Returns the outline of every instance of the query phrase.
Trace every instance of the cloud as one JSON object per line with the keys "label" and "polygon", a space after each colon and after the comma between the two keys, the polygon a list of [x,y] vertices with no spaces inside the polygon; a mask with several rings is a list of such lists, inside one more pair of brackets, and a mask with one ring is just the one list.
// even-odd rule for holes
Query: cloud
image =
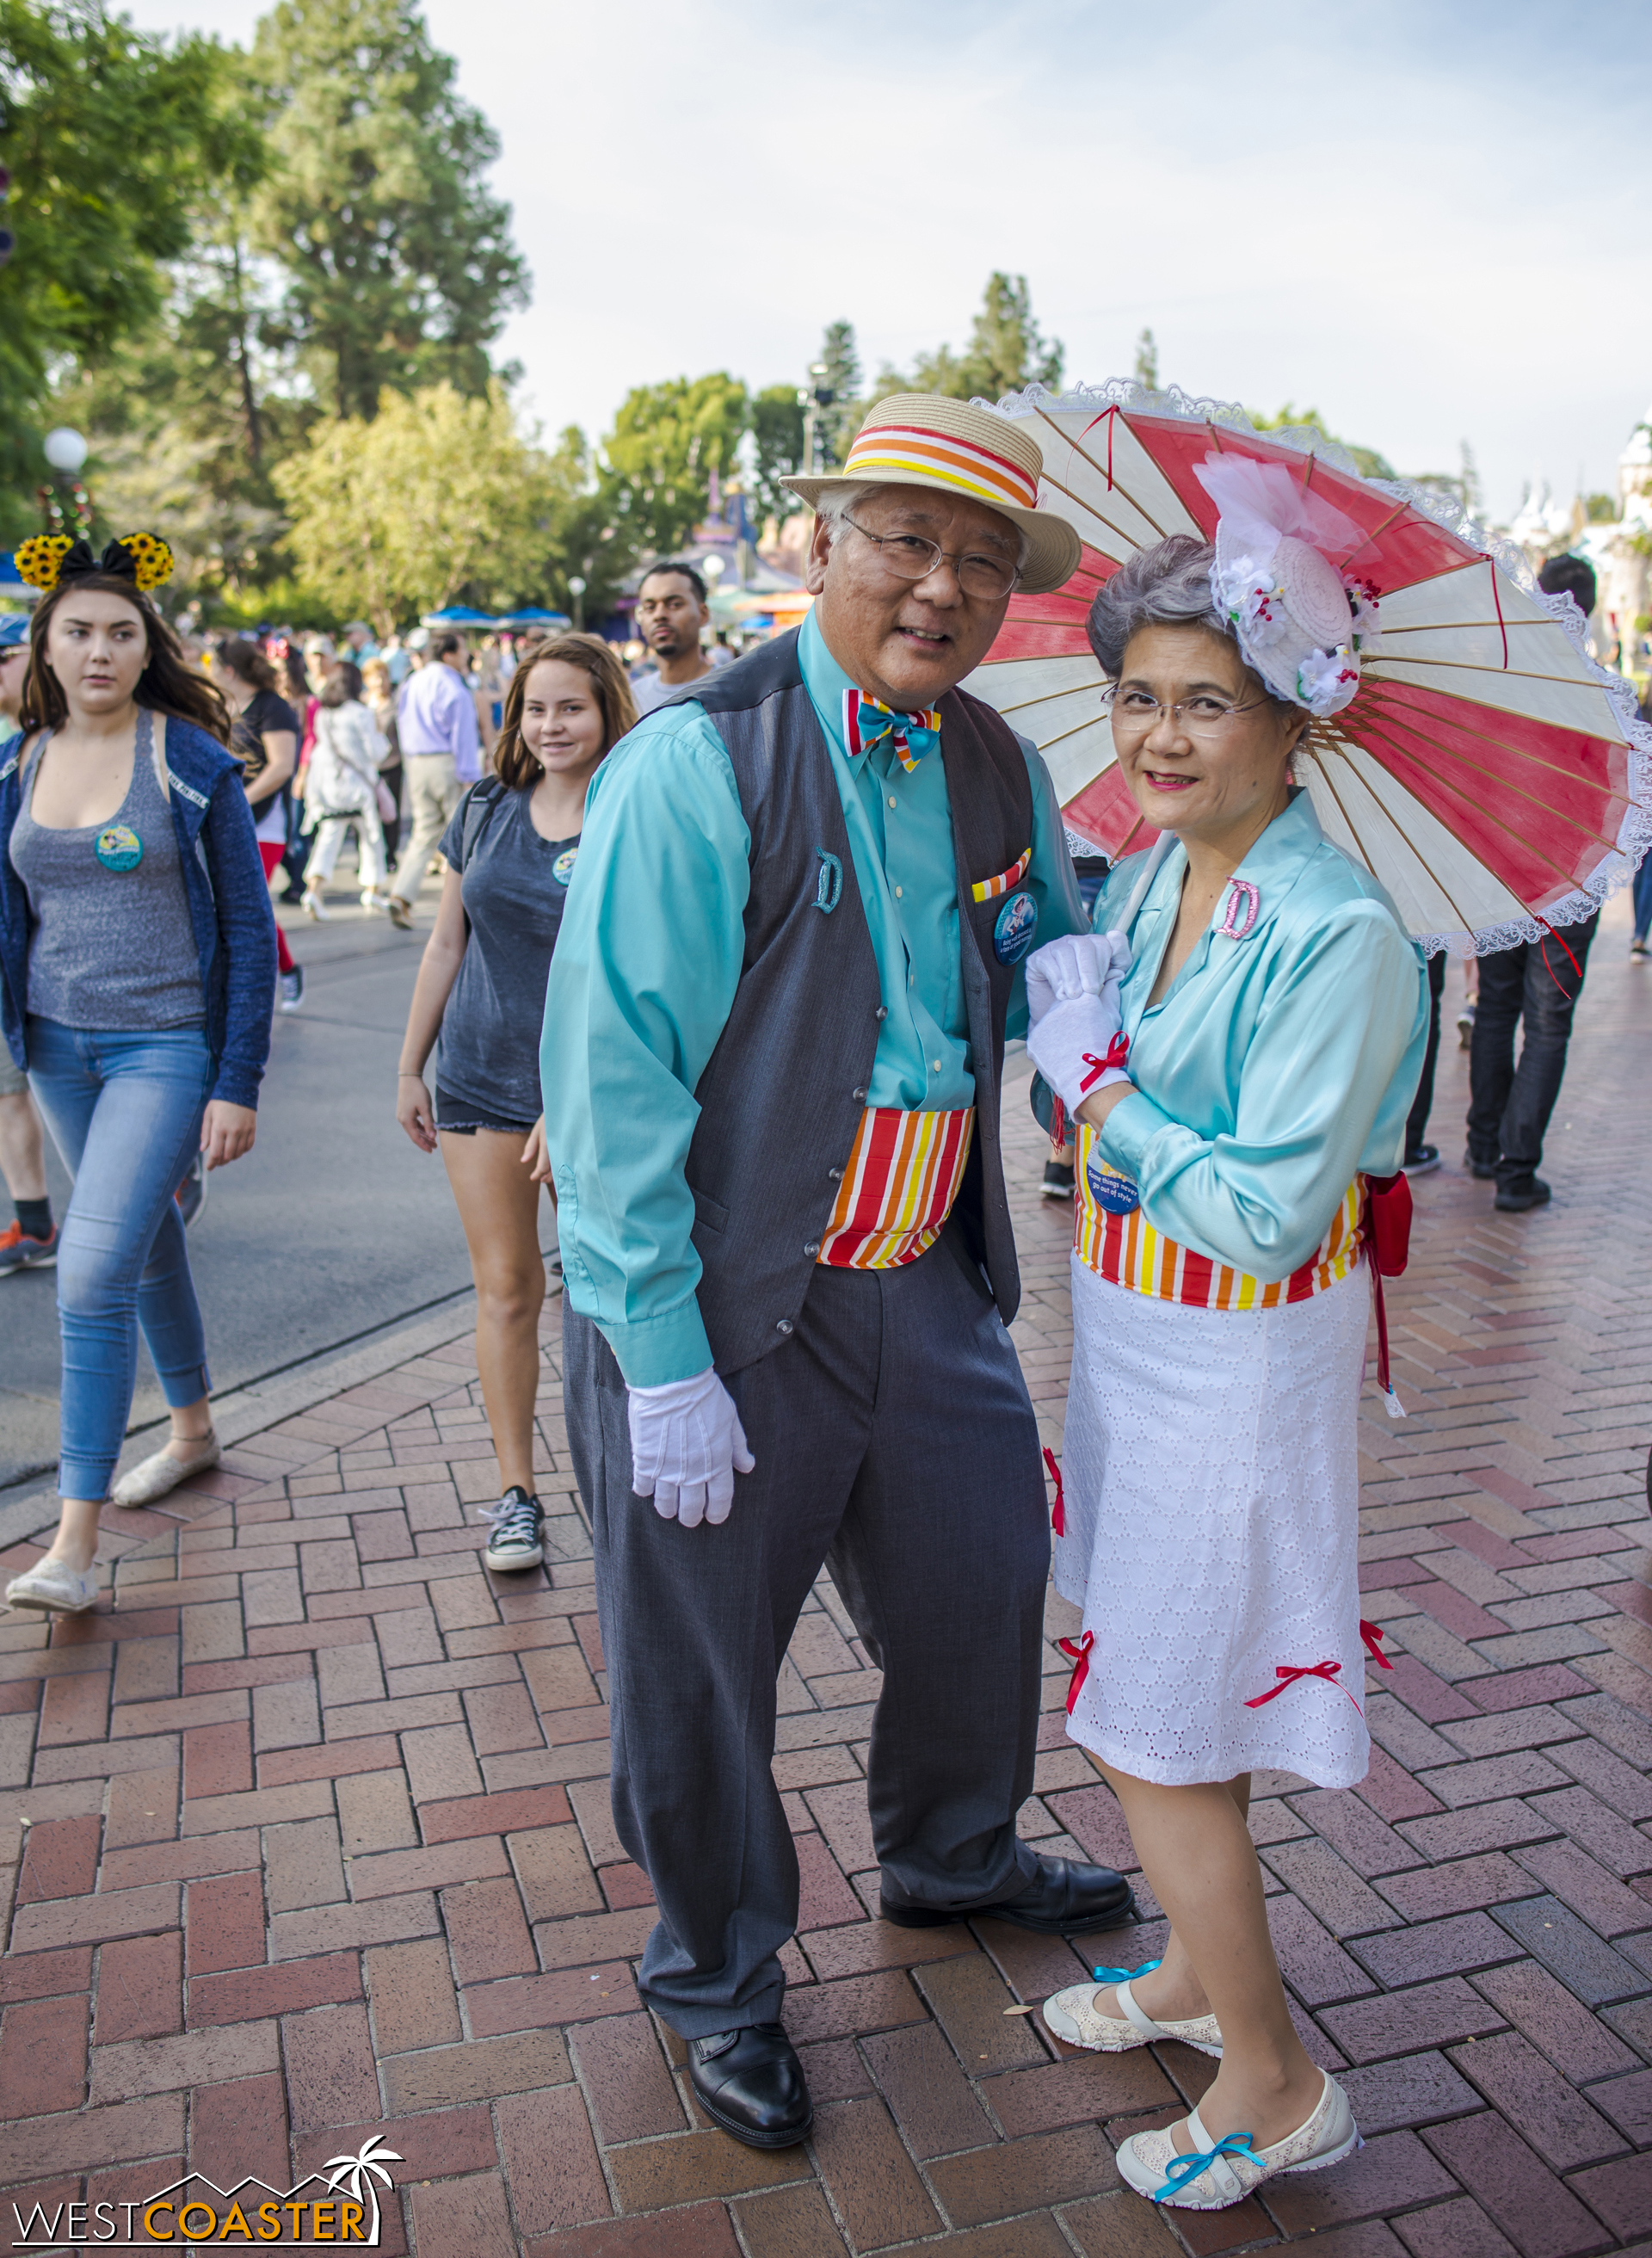
{"label": "cloud", "polygon": [[[827,320],[853,320],[869,367],[966,333],[990,268],[1027,273],[1040,323],[1067,344],[1068,374],[1093,380],[1128,371],[1138,331],[1154,327],[1165,373],[1192,390],[1273,409],[1289,398],[1412,472],[1454,468],[1460,439],[1474,444],[1494,508],[1512,512],[1527,479],[1610,486],[1617,454],[1652,390],[1652,302],[1636,271],[1652,218],[1652,184],[1641,154],[1652,121],[1641,11],[1611,0],[1371,7],[1287,0],[1263,14],[1188,0],[1172,10],[959,0],[803,0],[768,11],[740,0],[636,0],[625,11],[500,0],[430,0],[429,24],[505,144],[496,178],[535,273],[535,302],[505,336],[540,420],[601,430],[632,383],[725,366],[755,385],[799,378]],[[191,20],[245,39],[255,12],[237,0],[140,0],[140,21]]]}

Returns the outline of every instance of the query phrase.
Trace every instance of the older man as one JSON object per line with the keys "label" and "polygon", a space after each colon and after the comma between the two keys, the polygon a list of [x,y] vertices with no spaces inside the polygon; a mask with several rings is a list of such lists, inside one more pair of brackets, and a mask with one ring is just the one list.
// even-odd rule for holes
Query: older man
{"label": "older man", "polygon": [[885,1920],[918,1927],[982,1914],[1053,1934],[1110,1925],[1128,1914],[1130,1890],[1111,1871],[1036,1857],[1015,1833],[1032,1780],[1048,1541],[1035,1419],[1006,1329],[1019,1292],[997,1138],[1005,1025],[1025,1025],[1021,961],[1031,945],[1083,925],[1055,795],[1039,755],[958,685],[985,657],[1013,590],[1059,586],[1081,555],[1073,529],[1035,506],[1041,456],[1026,427],[954,401],[907,394],[878,404],[838,479],[791,482],[819,509],[809,570],[812,617],[644,721],[597,773],[549,983],[542,1069],[567,1289],[564,1381],[572,1456],[595,1531],[599,1615],[610,1676],[616,1827],[653,1884],[661,1914],[642,1960],[643,1997],[689,2041],[690,2077],[710,2117],[742,2141],[776,2148],[805,2137],[812,2105],[779,2018],[799,1871],[772,1770],[776,1674],[799,1612],[824,1562],[883,1678],[871,1731],[868,1789]]}

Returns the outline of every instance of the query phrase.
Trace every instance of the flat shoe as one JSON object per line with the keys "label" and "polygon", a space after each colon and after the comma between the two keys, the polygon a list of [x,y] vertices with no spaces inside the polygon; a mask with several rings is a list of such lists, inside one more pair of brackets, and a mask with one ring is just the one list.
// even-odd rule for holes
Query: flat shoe
{"label": "flat shoe", "polygon": [[7,1606],[72,1614],[85,1611],[93,1606],[97,1597],[98,1581],[96,1571],[76,1572],[63,1562],[47,1556],[11,1580],[5,1589]]}
{"label": "flat shoe", "polygon": [[1159,2040],[1176,2040],[1216,2059],[1223,2054],[1220,2031],[1214,2014],[1159,2022],[1150,2017],[1135,1999],[1131,1986],[1134,1979],[1163,1964],[1156,1960],[1132,1970],[1097,1967],[1093,1975],[1103,1985],[1112,1984],[1123,2016],[1103,2015],[1095,2005],[1097,1993],[1091,1983],[1071,1986],[1045,2000],[1042,2019],[1053,2034],[1068,2045],[1111,2053],[1136,2049]]}
{"label": "flat shoe", "polygon": [[112,1502],[124,1507],[140,1507],[160,1499],[197,1473],[218,1465],[223,1452],[216,1434],[210,1433],[201,1440],[187,1459],[179,1459],[165,1448],[145,1459],[120,1479],[111,1491]]}
{"label": "flat shoe", "polygon": [[1186,2155],[1174,2150],[1173,2127],[1131,2135],[1120,2145],[1115,2160],[1122,2177],[1140,2194],[1171,2207],[1218,2210],[1238,2203],[1267,2178],[1287,2172],[1318,2170],[1334,2164],[1363,2145],[1344,2091],[1329,2074],[1322,2073],[1324,2082],[1319,2103],[1303,2125],[1271,2146],[1256,2150],[1249,2133],[1230,2134],[1214,2142],[1196,2107],[1185,2122],[1195,2148]]}

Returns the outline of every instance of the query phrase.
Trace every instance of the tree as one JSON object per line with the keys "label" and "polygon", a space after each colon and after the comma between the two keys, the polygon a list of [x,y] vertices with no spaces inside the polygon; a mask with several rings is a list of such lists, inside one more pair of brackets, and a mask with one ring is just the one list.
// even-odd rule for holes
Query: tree
{"label": "tree", "polygon": [[1161,387],[1158,349],[1154,332],[1151,327],[1145,327],[1138,338],[1136,348],[1133,373],[1136,380],[1150,392],[1156,392]]}
{"label": "tree", "polygon": [[510,210],[485,190],[481,176],[498,155],[498,138],[481,115],[456,94],[454,60],[434,48],[412,0],[280,0],[259,25],[251,61],[277,159],[252,202],[254,241],[288,270],[283,309],[318,399],[337,417],[371,419],[386,389],[406,391],[444,383],[466,394],[484,394],[492,376],[487,351],[508,311],[526,302],[526,267],[509,238]]}
{"label": "tree", "polygon": [[969,345],[961,355],[944,344],[931,354],[918,356],[911,387],[964,399],[981,397],[995,403],[1003,395],[1039,381],[1053,390],[1060,387],[1065,350],[1058,341],[1045,341],[1033,317],[1027,278],[993,272],[986,286],[982,309],[975,318]]}
{"label": "tree", "polygon": [[796,386],[779,384],[763,388],[749,402],[754,465],[749,488],[755,515],[760,522],[769,516],[783,520],[803,507],[798,498],[780,484],[781,479],[797,473],[802,466],[805,441],[804,413]]}
{"label": "tree", "polygon": [[584,614],[589,619],[611,609],[622,581],[636,559],[620,506],[619,481],[578,426],[569,426],[544,465],[537,579],[561,608],[575,610],[571,579],[576,575],[586,582],[581,599]]}
{"label": "tree", "polygon": [[0,107],[6,114],[6,159],[14,174],[8,222],[17,235],[17,251],[0,272],[0,533],[7,541],[35,528],[32,492],[42,472],[37,446],[53,374],[103,359],[154,322],[167,292],[166,263],[184,255],[205,182],[223,174],[246,127],[223,98],[233,68],[226,52],[208,39],[186,35],[172,44],[138,32],[92,0],[0,0]]}
{"label": "tree", "polygon": [[502,387],[496,383],[479,399],[442,384],[409,395],[386,393],[373,418],[319,419],[304,447],[275,471],[275,485],[292,514],[290,543],[307,582],[344,616],[359,612],[383,635],[409,616],[464,599],[486,607],[512,602],[528,592],[542,552],[548,513],[544,461],[521,435]]}
{"label": "tree", "polygon": [[632,389],[621,404],[602,451],[614,479],[614,503],[634,553],[667,554],[677,548],[708,508],[710,472],[729,472],[748,422],[749,404],[744,385],[721,371],[696,380],[678,379]]}

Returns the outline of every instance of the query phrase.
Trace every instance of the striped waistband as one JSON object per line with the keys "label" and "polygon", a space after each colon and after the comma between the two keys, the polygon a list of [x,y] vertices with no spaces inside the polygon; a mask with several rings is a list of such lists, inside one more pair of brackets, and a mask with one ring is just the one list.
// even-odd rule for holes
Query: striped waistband
{"label": "striped waistband", "polygon": [[1135,1185],[1099,1158],[1094,1130],[1079,1123],[1076,1157],[1075,1249],[1081,1262],[1110,1282],[1156,1298],[1199,1308],[1225,1310],[1266,1310],[1305,1300],[1347,1277],[1359,1260],[1364,1180],[1356,1177],[1340,1204],[1316,1253],[1286,1280],[1266,1282],[1201,1255],[1152,1227],[1141,1209]]}
{"label": "striped waistband", "polygon": [[947,1219],[961,1183],[973,1136],[974,1108],[948,1111],[904,1112],[897,1109],[868,1109],[862,1116],[817,1260],[823,1265],[871,1269],[894,1267],[911,1261],[934,1244]]}

